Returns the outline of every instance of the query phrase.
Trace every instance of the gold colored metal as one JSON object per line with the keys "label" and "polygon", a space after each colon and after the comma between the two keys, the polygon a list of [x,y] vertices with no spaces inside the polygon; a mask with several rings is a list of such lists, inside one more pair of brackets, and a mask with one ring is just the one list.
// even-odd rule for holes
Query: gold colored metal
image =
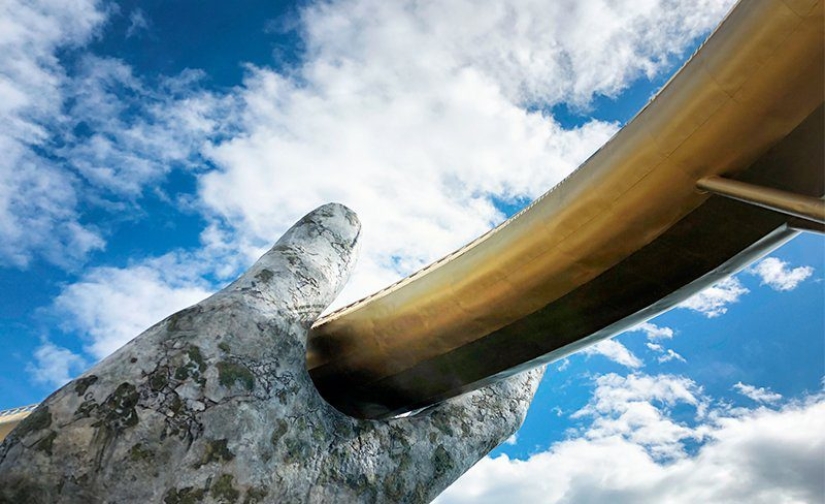
{"label": "gold colored metal", "polygon": [[30,415],[37,405],[28,405],[30,406],[19,407],[7,410],[0,411],[0,442],[24,419]]}
{"label": "gold colored metal", "polygon": [[806,196],[719,177],[709,177],[697,181],[697,189],[738,200],[792,216],[810,220],[820,223],[825,223],[825,201],[817,198]]}
{"label": "gold colored metal", "polygon": [[696,191],[697,181],[723,176],[820,199],[823,194],[823,46],[823,1],[753,0],[739,3],[705,44],[640,113],[574,173],[519,214],[468,245],[394,285],[318,320],[308,339],[308,369],[322,395],[338,409],[355,417],[381,418],[425,407],[529,367],[556,359],[664,311],[793,236],[784,215]]}

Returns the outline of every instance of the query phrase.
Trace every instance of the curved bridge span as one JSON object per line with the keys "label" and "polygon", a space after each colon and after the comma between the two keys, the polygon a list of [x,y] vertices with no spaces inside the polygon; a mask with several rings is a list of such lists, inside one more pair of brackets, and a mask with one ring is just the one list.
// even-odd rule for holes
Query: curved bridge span
{"label": "curved bridge span", "polygon": [[[626,127],[565,180],[516,216],[461,249],[392,286],[318,320],[309,334],[307,357],[308,369],[323,396],[341,411],[357,417],[384,418],[420,409],[534,366],[550,362],[657,315],[747,264],[804,230],[825,231],[824,89],[825,47],[823,0],[742,0],[694,56]],[[0,440],[37,406],[0,411]]]}
{"label": "curved bridge span", "polygon": [[823,142],[824,46],[822,1],[745,0],[735,7],[709,40],[632,121],[567,179],[511,219],[456,252],[388,288],[320,319],[311,329],[307,354],[309,371],[323,396],[341,411],[357,417],[381,418],[417,410],[528,368],[555,360],[661,313],[783,243],[802,229],[822,231],[825,220]]}

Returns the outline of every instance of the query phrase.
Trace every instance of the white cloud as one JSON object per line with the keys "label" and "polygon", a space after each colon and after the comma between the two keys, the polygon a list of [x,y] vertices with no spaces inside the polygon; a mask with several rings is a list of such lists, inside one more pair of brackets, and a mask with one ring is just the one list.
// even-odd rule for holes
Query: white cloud
{"label": "white cloud", "polygon": [[126,32],[126,38],[130,38],[140,33],[141,31],[145,31],[149,29],[149,23],[144,13],[139,7],[130,12],[129,17],[129,25]]}
{"label": "white cloud", "polygon": [[73,264],[88,252],[103,247],[103,241],[96,228],[80,223],[75,187],[78,181],[72,174],[63,170],[53,158],[41,154],[42,149],[48,150],[55,134],[67,117],[63,116],[65,71],[56,55],[57,50],[85,45],[93,37],[105,16],[95,1],[54,2],[9,0],[0,4],[0,98],[0,150],[3,154],[0,158],[0,262],[17,266],[27,266],[33,252],[43,254],[49,261],[62,265]]}
{"label": "white cloud", "polygon": [[652,341],[667,339],[672,339],[674,335],[674,329],[667,327],[661,327],[649,322],[645,322],[629,330],[628,332],[644,332],[648,340],[646,343],[647,348],[662,355],[657,357],[658,363],[663,363],[675,360],[686,362],[683,356],[671,349],[667,349],[662,344],[656,343]]}
{"label": "white cloud", "polygon": [[726,313],[730,304],[738,302],[740,297],[751,292],[741,284],[739,280],[734,277],[729,277],[698,293],[681,303],[678,307],[692,310],[703,314],[709,318],[717,317]]}
{"label": "white cloud", "polygon": [[687,362],[685,358],[680,354],[673,350],[665,348],[663,345],[651,342],[647,342],[646,347],[652,351],[662,354],[657,357],[657,361],[660,363],[663,363],[675,360],[685,363]]}
{"label": "white cloud", "polygon": [[628,349],[622,344],[614,339],[606,339],[584,349],[583,352],[586,355],[601,355],[613,361],[630,368],[637,368],[643,365],[642,361],[638,358]]}
{"label": "white cloud", "polygon": [[[340,304],[380,288],[474,238],[504,218],[494,201],[528,200],[542,194],[566,176],[616,131],[619,125],[591,121],[576,129],[565,129],[546,111],[559,102],[582,108],[597,94],[615,95],[641,76],[652,76],[670,68],[669,60],[717,23],[732,1],[701,0],[693,6],[657,0],[534,2],[487,2],[483,8],[468,0],[435,3],[346,0],[305,6],[299,30],[304,39],[306,60],[282,73],[250,66],[243,85],[222,95],[199,89],[200,72],[188,71],[150,87],[122,61],[81,53],[70,75],[56,55],[63,46],[83,47],[103,23],[107,14],[97,3],[77,1],[59,7],[15,2],[2,14],[0,42],[9,46],[11,77],[0,81],[2,119],[13,127],[0,134],[0,145],[7,154],[0,165],[0,260],[20,266],[39,255],[60,265],[80,261],[88,252],[104,247],[103,231],[85,223],[80,208],[134,210],[142,193],[178,167],[199,174],[197,201],[186,201],[210,221],[201,236],[206,248],[193,256],[233,255],[225,265],[210,258],[185,275],[183,265],[196,263],[176,252],[121,268],[99,267],[88,271],[57,298],[54,306],[66,316],[66,325],[83,333],[87,350],[95,359],[104,356],[160,318],[208,293],[211,287],[199,275],[231,276],[276,240],[299,216],[324,202],[339,201],[355,208],[364,224],[362,258]],[[595,349],[627,366],[640,367],[642,362],[618,342],[610,341]],[[135,30],[149,23],[135,10],[130,21]],[[198,168],[206,158],[218,169]]]}
{"label": "white cloud", "polygon": [[[714,27],[732,1],[699,1],[687,6],[676,2],[623,0],[615,1],[487,1],[482,6],[470,0],[454,0],[447,2],[382,2],[375,0],[349,0],[312,6],[304,14],[309,50],[329,64],[367,64],[369,70],[395,75],[397,79],[425,77],[453,69],[472,68],[499,88],[508,100],[517,103],[555,103],[566,101],[585,106],[594,94],[614,95],[640,76],[652,76],[668,65],[668,57],[683,51],[686,42]],[[431,71],[421,72],[426,67],[436,67]]]}
{"label": "white cloud", "polygon": [[701,6],[654,1],[588,2],[486,2],[482,8],[466,0],[433,3],[348,0],[310,5],[302,12],[301,27],[307,59],[284,75],[265,68],[251,68],[239,95],[244,104],[241,134],[206,151],[219,170],[201,176],[200,197],[225,228],[236,232],[228,238],[243,248],[267,246],[304,212],[329,200],[351,205],[364,224],[362,258],[340,304],[381,287],[464,244],[504,218],[492,200],[534,199],[557,183],[616,131],[617,125],[591,121],[580,128],[566,131],[548,114],[524,109],[527,104],[540,108],[563,102],[584,106],[594,94],[616,94],[641,75],[653,75],[669,66],[668,59],[716,24],[731,2],[701,2]]}
{"label": "white cloud", "polygon": [[[825,414],[825,398],[816,395],[801,403],[789,403],[776,410],[762,408],[731,411],[721,409],[704,416],[697,410],[695,425],[674,421],[668,408],[677,404],[707,404],[696,385],[684,378],[669,376],[652,377],[634,376],[623,378],[611,375],[599,381],[596,394],[587,409],[596,413],[592,424],[580,435],[555,444],[547,451],[533,455],[526,460],[512,460],[503,455],[496,458],[485,458],[436,500],[436,504],[519,502],[565,503],[582,502],[605,502],[732,503],[819,502],[824,492],[822,475],[825,470],[825,431],[820,427]],[[684,450],[679,443],[685,439],[703,443],[695,454]]]}
{"label": "white cloud", "polygon": [[739,382],[733,386],[733,389],[745,396],[756,402],[763,403],[775,403],[782,399],[782,395],[778,393],[773,392],[766,388],[762,387],[757,387]]}
{"label": "white cloud", "polygon": [[[20,2],[13,0],[0,5],[0,87],[0,151],[4,152],[0,162],[0,265],[24,267],[36,256],[62,267],[75,267],[91,252],[105,247],[104,231],[88,223],[83,208],[134,214],[138,199],[148,184],[159,182],[174,168],[198,169],[204,163],[199,153],[206,140],[218,138],[234,127],[233,98],[204,92],[197,86],[204,74],[190,69],[177,76],[159,79],[159,84],[148,88],[123,61],[89,55],[84,49],[104,24],[109,14],[97,1],[49,2]],[[74,55],[68,64],[61,52]]]}
{"label": "white cloud", "polygon": [[788,263],[775,257],[768,257],[757,264],[747,271],[760,277],[762,285],[767,285],[777,291],[789,291],[794,289],[803,281],[812,275],[814,269],[809,266],[798,267],[791,269],[788,268]]}
{"label": "white cloud", "polygon": [[176,77],[162,79],[160,90],[149,88],[133,74],[131,67],[119,60],[86,55],[78,63],[78,70],[68,86],[74,101],[69,111],[72,125],[83,125],[93,131],[90,135],[73,139],[58,151],[88,184],[87,190],[96,190],[105,195],[131,200],[139,196],[147,184],[159,181],[175,167],[202,171],[199,151],[209,137],[219,136],[234,126],[233,97],[222,97],[200,90],[199,83],[205,76],[202,71],[186,70]]}
{"label": "white cloud", "polygon": [[99,267],[90,270],[77,282],[66,287],[56,299],[54,309],[65,321],[66,329],[76,330],[86,342],[84,350],[97,360],[105,357],[155,323],[177,311],[200,301],[212,293],[213,288],[200,277],[208,266],[200,258],[180,253],[171,253],[164,256],[143,261],[125,268]]}
{"label": "white cloud", "polygon": [[657,358],[658,362],[661,363],[668,362],[673,360],[677,360],[681,362],[686,363],[687,361],[683,356],[671,349],[666,349],[665,354]]}
{"label": "white cloud", "polygon": [[65,384],[86,367],[87,363],[82,357],[65,348],[57,346],[50,342],[45,342],[34,351],[34,363],[29,363],[26,368],[35,382],[51,386],[56,388]]}
{"label": "white cloud", "polygon": [[672,339],[674,335],[673,329],[668,327],[661,327],[649,322],[644,322],[628,330],[627,332],[644,332],[648,340]]}

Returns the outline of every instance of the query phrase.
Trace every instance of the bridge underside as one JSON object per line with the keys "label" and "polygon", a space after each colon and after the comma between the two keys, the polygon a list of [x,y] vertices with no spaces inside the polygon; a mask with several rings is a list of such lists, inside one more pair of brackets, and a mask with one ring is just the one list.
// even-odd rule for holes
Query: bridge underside
{"label": "bridge underside", "polygon": [[[444,391],[444,379],[460,384],[458,391],[474,389],[516,372],[555,360],[640,323],[672,307],[709,284],[722,279],[778,246],[798,232],[793,229],[794,220],[782,214],[720,196],[713,196],[662,235],[584,285],[537,311],[484,337],[416,365],[399,373],[354,389],[336,379],[315,380],[320,388],[359,405],[372,404],[380,397],[381,407],[391,412],[417,409],[454,395],[456,389]],[[738,180],[820,198],[825,191],[823,110],[821,106],[790,135],[738,176]]]}
{"label": "bridge underside", "polygon": [[309,372],[322,395],[339,410],[357,417],[382,418],[419,409],[539,364],[552,361],[655,316],[747,264],[793,236],[797,229],[822,229],[823,216],[808,220],[708,193],[699,188],[751,184],[755,195],[790,192],[791,208],[799,201],[816,216],[824,213],[823,104],[825,43],[822,0],[789,2],[742,1],[686,65],[636,117],[573,174],[518,215],[467,246],[393,286],[319,320],[310,333],[307,356]]}

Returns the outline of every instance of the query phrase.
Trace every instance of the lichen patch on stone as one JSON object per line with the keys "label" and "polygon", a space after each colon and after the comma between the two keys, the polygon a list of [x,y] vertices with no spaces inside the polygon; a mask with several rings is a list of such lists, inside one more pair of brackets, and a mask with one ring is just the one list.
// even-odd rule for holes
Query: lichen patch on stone
{"label": "lichen patch on stone", "polygon": [[226,361],[222,361],[217,363],[219,375],[219,383],[224,386],[229,388],[238,383],[246,389],[250,391],[254,388],[255,382],[255,378],[251,371],[244,365],[236,362]]}

